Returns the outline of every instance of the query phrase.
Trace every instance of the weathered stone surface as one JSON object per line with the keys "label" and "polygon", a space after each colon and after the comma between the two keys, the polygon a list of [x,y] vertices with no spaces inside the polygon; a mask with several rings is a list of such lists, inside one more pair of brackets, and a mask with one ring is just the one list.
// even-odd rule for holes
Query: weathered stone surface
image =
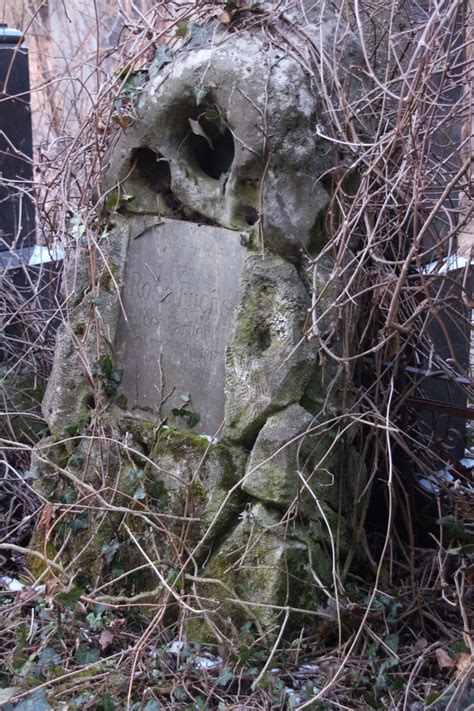
{"label": "weathered stone surface", "polygon": [[88,423],[96,399],[100,394],[102,383],[93,381],[94,366],[103,353],[110,354],[115,335],[119,312],[119,291],[123,278],[128,247],[129,222],[117,214],[114,231],[101,241],[99,250],[93,243],[86,247],[81,246],[78,252],[78,262],[68,262],[65,280],[67,298],[73,293],[72,306],[67,319],[59,327],[56,341],[54,361],[42,405],[43,414],[52,432],[61,435],[72,429],[79,431]]}
{"label": "weathered stone surface", "polygon": [[[118,186],[142,209],[157,211],[157,194],[171,193],[181,205],[225,227],[247,229],[259,221],[266,245],[280,254],[293,257],[317,239],[318,219],[328,204],[329,196],[319,179],[334,163],[333,146],[314,129],[321,124],[317,85],[304,63],[311,64],[311,44],[320,52],[341,53],[331,64],[343,66],[340,79],[349,88],[350,71],[344,74],[344,66],[357,63],[359,49],[354,37],[340,19],[317,6],[302,16],[300,11],[273,18],[282,33],[293,35],[293,24],[302,23],[311,43],[302,43],[297,31],[293,38],[305,60],[268,41],[268,28],[223,35],[214,31],[208,44],[188,48],[157,73],[146,87],[139,103],[137,119],[113,150],[106,188]],[[330,74],[325,83],[325,91],[330,91]]]}
{"label": "weathered stone surface", "polygon": [[311,375],[315,361],[314,345],[304,340],[304,324],[310,304],[309,297],[293,265],[277,257],[252,257],[247,260],[242,280],[242,295],[227,353],[226,374],[226,425],[223,436],[251,443],[268,416],[292,403],[299,402]]}
{"label": "weathered stone surface", "polygon": [[[64,507],[58,524],[47,529],[43,520],[39,522],[31,547],[43,550],[44,541],[47,536],[50,557],[65,567],[73,560],[80,578],[88,581],[110,570],[112,561],[119,553],[124,536],[119,524],[126,520],[129,525],[133,515],[126,519],[119,507],[114,511],[114,507],[127,506],[133,499],[134,487],[130,485],[136,465],[128,458],[120,456],[120,447],[99,439],[84,437],[57,441],[55,435],[42,440],[32,451],[31,472],[35,478],[34,487],[44,500]],[[32,558],[27,567],[34,573],[40,572],[36,559]],[[110,502],[111,508],[105,513],[104,502]],[[77,505],[69,509],[75,501]]]}
{"label": "weathered stone surface", "polygon": [[302,437],[310,426],[313,419],[311,415],[299,405],[295,404],[271,416],[260,431],[247,464],[245,478],[242,488],[246,493],[267,503],[286,507],[297,499],[302,483],[298,474],[298,470],[304,471],[304,463],[308,437]]}
{"label": "weathered stone surface", "polygon": [[[184,410],[199,413],[200,418],[193,431],[215,435],[223,423],[224,409],[225,349],[238,299],[240,273],[247,254],[238,232],[174,220],[153,221],[149,218],[131,218],[135,235],[130,244],[122,300],[124,312],[120,320],[115,347],[117,368],[124,371],[120,392],[127,398],[127,410],[143,413],[152,412],[158,420],[169,417],[174,409],[182,410],[186,397],[191,397]],[[187,429],[187,419],[184,414],[173,421],[182,429]]]}
{"label": "weathered stone surface", "polygon": [[[354,449],[342,440],[337,442],[335,433],[319,426],[316,419],[303,408],[294,404],[270,417],[260,431],[247,463],[245,476],[242,486],[244,492],[257,499],[285,510],[292,505],[297,505],[299,513],[309,521],[322,520],[322,510],[333,526],[342,525],[337,523],[337,511],[346,516],[350,515],[356,485],[358,460]],[[361,471],[359,488],[366,479]],[[327,530],[323,531],[323,540],[327,535]]]}
{"label": "weathered stone surface", "polygon": [[162,537],[161,549],[172,557],[172,553],[184,545],[189,551],[207,535],[207,544],[199,550],[198,559],[204,557],[209,549],[211,541],[224,532],[228,526],[237,515],[240,499],[238,491],[228,493],[244,475],[245,455],[239,448],[220,444],[211,444],[205,437],[164,428],[159,434],[150,456],[155,466],[146,465],[144,485],[150,491],[159,487],[161,494],[162,510],[165,514],[167,534]]}
{"label": "weathered stone surface", "polygon": [[347,367],[347,363],[332,358],[321,346],[322,341],[329,350],[339,356],[355,354],[358,345],[356,341],[349,343],[343,339],[348,322],[355,323],[360,319],[360,305],[353,300],[347,298],[347,286],[353,275],[351,264],[353,256],[348,249],[342,259],[336,260],[332,254],[315,255],[309,267],[301,270],[302,279],[307,289],[312,291],[312,307],[308,327],[311,331],[311,337],[318,345],[318,367],[314,369],[311,379],[300,404],[320,420],[340,415],[351,406],[353,398],[347,385],[350,379],[350,372]]}
{"label": "weathered stone surface", "polygon": [[309,564],[316,570],[318,577],[326,582],[330,579],[330,565],[317,544],[311,542],[301,529],[289,529],[280,523],[280,515],[258,502],[242,514],[242,521],[233,531],[204,569],[202,575],[204,582],[196,581],[194,589],[199,598],[199,604],[206,609],[205,619],[191,619],[188,628],[189,640],[220,639],[224,636],[236,641],[242,634],[242,625],[251,625],[256,634],[276,634],[283,613],[271,606],[290,605],[315,609],[321,590],[306,572]]}

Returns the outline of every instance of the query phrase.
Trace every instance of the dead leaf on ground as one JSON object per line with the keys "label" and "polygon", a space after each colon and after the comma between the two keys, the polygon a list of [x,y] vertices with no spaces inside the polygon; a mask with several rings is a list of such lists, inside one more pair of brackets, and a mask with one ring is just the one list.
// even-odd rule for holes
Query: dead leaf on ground
{"label": "dead leaf on ground", "polygon": [[414,645],[414,648],[419,651],[423,651],[427,646],[428,642],[425,638],[421,637],[423,638],[418,639]]}
{"label": "dead leaf on ground", "polygon": [[440,669],[449,668],[453,668],[455,664],[454,662],[447,652],[443,649],[437,649],[435,653],[436,655],[438,665]]}
{"label": "dead leaf on ground", "polygon": [[230,24],[232,20],[232,15],[230,12],[224,11],[218,16],[218,20],[224,24]]}
{"label": "dead leaf on ground", "polygon": [[462,674],[472,663],[472,659],[470,653],[464,652],[459,654],[456,660],[455,664],[458,674]]}
{"label": "dead leaf on ground", "polygon": [[114,639],[114,635],[108,630],[107,629],[102,631],[100,636],[99,639],[99,644],[101,648],[102,651],[105,651],[112,643]]}

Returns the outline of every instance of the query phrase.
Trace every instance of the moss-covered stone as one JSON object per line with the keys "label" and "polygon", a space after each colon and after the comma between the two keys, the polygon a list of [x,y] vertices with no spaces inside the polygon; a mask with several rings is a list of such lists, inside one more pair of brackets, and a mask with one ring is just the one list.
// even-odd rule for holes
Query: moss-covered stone
{"label": "moss-covered stone", "polygon": [[239,508],[240,497],[236,486],[242,477],[245,464],[245,453],[239,448],[221,443],[211,443],[206,437],[164,428],[159,434],[150,455],[150,460],[145,469],[145,486],[150,495],[159,488],[157,502],[162,501],[159,510],[163,511],[167,533],[164,537],[168,546],[172,543],[181,550],[185,547],[193,549],[206,536],[207,543],[199,549],[198,558],[204,556],[214,538],[223,532],[236,515]]}
{"label": "moss-covered stone", "polygon": [[[166,171],[158,168],[164,161],[169,168],[170,191],[181,204],[219,225],[240,230],[259,221],[266,248],[295,260],[312,243],[314,225],[329,205],[330,198],[320,178],[329,174],[335,163],[334,147],[314,128],[321,122],[319,97],[305,64],[313,62],[309,52],[302,61],[267,40],[266,33],[256,24],[248,31],[220,37],[219,27],[214,27],[212,36],[186,48],[158,71],[151,66],[149,81],[138,99],[135,120],[115,144],[110,154],[105,189],[111,191],[121,184],[129,192],[128,183],[141,171],[136,159],[144,158],[142,175],[152,187]],[[311,45],[324,54],[328,47],[335,47],[335,64],[343,69],[362,60],[358,43],[345,24],[325,8],[293,9],[290,23],[276,16],[274,20],[280,31],[292,37],[290,42],[301,45],[298,27],[301,22],[311,37]],[[357,95],[356,83],[344,82],[350,102]],[[343,149],[338,147],[338,162]]]}
{"label": "moss-covered stone", "polygon": [[[129,225],[124,217],[116,215],[116,225],[113,233],[104,233],[100,240],[100,251],[94,244],[78,250],[77,261],[73,262],[66,261],[64,289],[68,295],[69,314],[68,321],[61,324],[57,334],[53,365],[42,405],[43,413],[52,433],[66,435],[72,428],[81,431],[91,418],[91,408],[98,404],[101,397],[102,384],[94,380],[94,366],[105,353],[112,358],[111,345],[114,341],[120,305],[117,290],[122,284],[128,247]],[[69,300],[69,294],[75,295]]]}
{"label": "moss-covered stone", "polygon": [[267,417],[290,404],[300,400],[310,379],[315,361],[315,353],[313,345],[304,340],[304,323],[310,303],[308,295],[293,265],[275,257],[263,259],[255,256],[247,260],[242,280],[242,295],[226,357],[226,406],[224,438],[252,444]]}
{"label": "moss-covered stone", "polygon": [[124,415],[116,411],[117,425],[123,435],[126,436],[129,432],[134,442],[144,447],[147,453],[150,452],[155,442],[159,428],[159,424],[156,420],[128,415]]}
{"label": "moss-covered stone", "polygon": [[[42,497],[54,505],[54,513],[51,517],[46,531],[44,521],[40,521],[34,535],[31,548],[42,553],[46,538],[52,552],[59,551],[58,562],[66,568],[72,561],[84,581],[91,581],[105,575],[121,560],[132,568],[143,563],[139,550],[131,544],[124,523],[137,534],[137,538],[144,542],[148,530],[144,504],[139,493],[144,473],[142,460],[142,467],[129,455],[129,450],[137,450],[137,461],[140,457],[139,444],[129,447],[122,446],[119,440],[84,436],[62,441],[55,436],[42,440],[32,452],[31,473],[35,478],[34,487]],[[32,570],[38,568],[37,560],[33,558]]]}
{"label": "moss-covered stone", "polygon": [[305,435],[311,425],[313,418],[306,410],[295,404],[271,416],[260,431],[247,464],[245,477],[242,487],[243,491],[253,497],[269,504],[285,508],[298,500],[302,486],[302,481],[298,471],[303,472],[304,462],[306,458],[308,435]]}
{"label": "moss-covered stone", "polygon": [[[259,503],[244,511],[239,524],[231,533],[200,574],[193,579],[193,590],[196,597],[196,603],[206,611],[201,617],[191,618],[188,625],[188,639],[198,641],[213,641],[227,638],[235,642],[239,639],[242,627],[252,625],[256,636],[264,635],[275,636],[285,614],[281,607],[290,606],[312,610],[321,600],[321,590],[315,579],[309,572],[310,565],[314,568],[318,579],[327,584],[330,579],[330,568],[326,554],[322,555],[319,546],[297,527],[289,527],[281,523],[279,513]],[[293,615],[290,625],[296,621]]]}

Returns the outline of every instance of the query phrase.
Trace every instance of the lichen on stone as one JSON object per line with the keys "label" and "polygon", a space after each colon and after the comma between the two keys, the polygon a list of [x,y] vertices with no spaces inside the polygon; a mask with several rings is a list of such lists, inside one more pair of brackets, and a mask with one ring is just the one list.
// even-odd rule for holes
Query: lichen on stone
{"label": "lichen on stone", "polygon": [[304,338],[304,323],[310,303],[309,298],[293,265],[277,257],[255,257],[248,258],[242,281],[240,305],[235,316],[235,324],[227,350],[226,375],[226,409],[224,437],[249,444],[253,442],[268,416],[293,403],[299,402],[310,379],[315,362],[315,350]]}

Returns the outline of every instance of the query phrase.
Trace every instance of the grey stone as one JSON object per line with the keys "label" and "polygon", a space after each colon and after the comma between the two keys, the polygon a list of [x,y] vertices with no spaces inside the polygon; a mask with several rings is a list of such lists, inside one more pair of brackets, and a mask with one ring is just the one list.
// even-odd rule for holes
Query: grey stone
{"label": "grey stone", "polygon": [[[135,237],[131,241],[122,296],[123,310],[116,338],[116,367],[124,373],[119,393],[127,398],[127,410],[138,413],[152,412],[158,419],[172,418],[172,409],[199,413],[200,419],[193,431],[215,436],[222,424],[224,415],[225,349],[238,299],[240,274],[248,251],[242,246],[238,232],[180,221],[163,219],[159,222],[150,218],[133,218]],[[179,416],[173,420],[180,429],[187,429],[188,418]],[[186,396],[190,396],[189,404],[185,405]]]}
{"label": "grey stone", "polygon": [[364,487],[366,479],[365,467],[358,459],[356,451],[343,439],[336,441],[336,433],[318,425],[317,420],[299,405],[292,405],[284,410],[270,417],[260,431],[247,463],[242,489],[246,493],[268,505],[272,505],[285,510],[296,505],[299,513],[306,519],[317,533],[313,539],[325,541],[328,536],[327,521],[333,530],[339,529],[341,545],[346,546],[350,537],[346,521],[352,516],[355,498]]}
{"label": "grey stone", "polygon": [[[329,196],[319,179],[334,165],[333,145],[315,130],[322,122],[315,71],[308,70],[318,53],[330,52],[332,65],[342,63],[341,77],[349,91],[347,66],[357,62],[359,49],[356,41],[341,19],[318,7],[303,14],[274,16],[278,29],[297,43],[301,57],[268,40],[267,28],[223,35],[217,28],[209,45],[188,47],[157,73],[145,88],[137,110],[138,118],[119,140],[111,154],[106,189],[118,188],[135,199],[130,203],[157,212],[157,195],[171,191],[175,202],[225,227],[244,230],[258,223],[265,244],[274,251],[293,258],[317,239],[321,215],[329,204]],[[302,25],[311,42],[303,42],[293,23]],[[327,77],[324,90],[330,92],[331,71],[325,66]]]}
{"label": "grey stone", "polygon": [[302,483],[297,471],[303,471],[308,438],[302,436],[310,427],[313,417],[299,405],[295,404],[270,417],[260,431],[250,456],[246,469],[246,473],[242,488],[246,493],[267,503],[285,507],[297,499]]}
{"label": "grey stone", "polygon": [[[111,348],[114,341],[119,311],[119,293],[124,274],[128,248],[129,224],[125,218],[115,215],[115,229],[98,242],[78,247],[78,260],[67,260],[64,287],[67,307],[71,301],[71,309],[58,330],[53,365],[42,404],[42,411],[52,433],[63,435],[72,428],[78,431],[87,424],[91,415],[91,408],[101,396],[101,383],[93,379],[94,367],[101,355],[108,354],[112,357]],[[94,264],[94,273],[90,271]]]}
{"label": "grey stone", "polygon": [[226,366],[226,426],[223,436],[251,444],[267,417],[290,404],[299,402],[311,377],[316,356],[313,344],[304,340],[304,325],[310,304],[309,297],[293,265],[277,257],[255,257],[247,259],[242,279],[242,295],[227,353]]}
{"label": "grey stone", "polygon": [[221,639],[225,638],[236,641],[243,635],[242,626],[253,627],[255,637],[264,634],[275,636],[282,621],[282,612],[277,606],[291,605],[313,609],[320,602],[321,588],[307,573],[309,565],[314,566],[320,579],[326,582],[330,579],[330,563],[317,544],[309,540],[305,533],[297,527],[290,528],[281,523],[279,514],[261,503],[256,503],[241,514],[241,522],[232,530],[227,539],[212,557],[193,587],[198,604],[206,608],[206,617],[190,619],[188,626],[188,636],[189,640]]}
{"label": "grey stone", "polygon": [[[187,637],[204,641],[208,624],[211,638],[237,638],[250,621],[258,635],[276,635],[285,605],[312,610],[320,601],[321,587],[331,582],[331,530],[336,530],[342,551],[351,539],[345,519],[365,474],[356,472],[357,486],[346,482],[356,465],[353,449],[342,444],[328,428],[303,436],[315,415],[339,412],[343,380],[337,369],[329,372],[329,387],[315,361],[322,337],[338,352],[341,346],[338,300],[344,283],[334,278],[332,256],[319,258],[314,284],[295,268],[302,248],[313,256],[325,247],[324,215],[329,202],[325,180],[334,166],[345,162],[344,148],[327,141],[318,92],[344,91],[349,104],[357,92],[358,45],[342,20],[309,0],[303,0],[248,29],[231,32],[219,25],[211,26],[199,46],[187,45],[164,67],[153,66],[136,108],[136,120],[112,145],[104,185],[114,227],[90,246],[80,246],[77,262],[68,264],[65,285],[69,314],[59,333],[52,374],[42,408],[54,435],[35,452],[32,469],[38,472],[37,490],[59,503],[74,501],[73,482],[129,508],[128,520],[143,549],[152,549],[165,575],[194,550],[196,566],[182,575],[187,594],[204,616],[190,621]],[[80,559],[92,576],[102,576],[107,563],[102,551],[115,545],[119,563],[133,570],[137,554],[119,529],[123,516],[118,509],[105,516],[100,505],[90,516],[95,535],[78,520],[79,533],[64,542],[61,528],[54,542],[72,560]],[[287,509],[296,500],[305,525],[282,523],[280,509]],[[98,428],[88,440],[87,426],[94,411]],[[317,318],[318,331],[307,341],[310,317]],[[216,434],[224,422],[220,443],[196,433]],[[271,40],[285,35],[296,52]],[[312,313],[309,293],[314,286],[318,311]],[[196,412],[201,419],[191,432],[186,430]],[[59,438],[72,428],[79,438]],[[252,499],[243,511],[243,495]],[[165,417],[172,428],[158,426]],[[45,534],[38,528],[38,546]]]}
{"label": "grey stone", "polygon": [[318,344],[318,367],[314,369],[311,380],[300,404],[319,419],[338,416],[352,405],[353,398],[348,387],[350,376],[346,363],[331,357],[321,346],[321,342],[339,357],[357,352],[357,342],[348,343],[344,338],[348,324],[357,322],[360,318],[360,303],[348,300],[346,287],[353,276],[353,269],[351,265],[352,254],[348,249],[341,260],[330,254],[316,255],[308,268],[301,270],[302,279],[307,289],[312,291],[312,304],[310,324],[311,336]]}
{"label": "grey stone", "polygon": [[[224,534],[231,523],[236,519],[241,499],[241,495],[235,486],[244,474],[245,456],[242,449],[218,443],[209,443],[205,437],[165,428],[160,431],[150,455],[153,466],[149,463],[145,468],[144,488],[151,493],[158,486],[160,492],[157,503],[161,503],[161,511],[165,512],[166,533],[158,539],[160,550],[169,554],[172,560],[175,549],[185,546],[190,551],[206,537],[207,541],[199,548],[195,559],[201,560],[206,557],[213,540]],[[234,492],[228,492],[235,487]]]}

